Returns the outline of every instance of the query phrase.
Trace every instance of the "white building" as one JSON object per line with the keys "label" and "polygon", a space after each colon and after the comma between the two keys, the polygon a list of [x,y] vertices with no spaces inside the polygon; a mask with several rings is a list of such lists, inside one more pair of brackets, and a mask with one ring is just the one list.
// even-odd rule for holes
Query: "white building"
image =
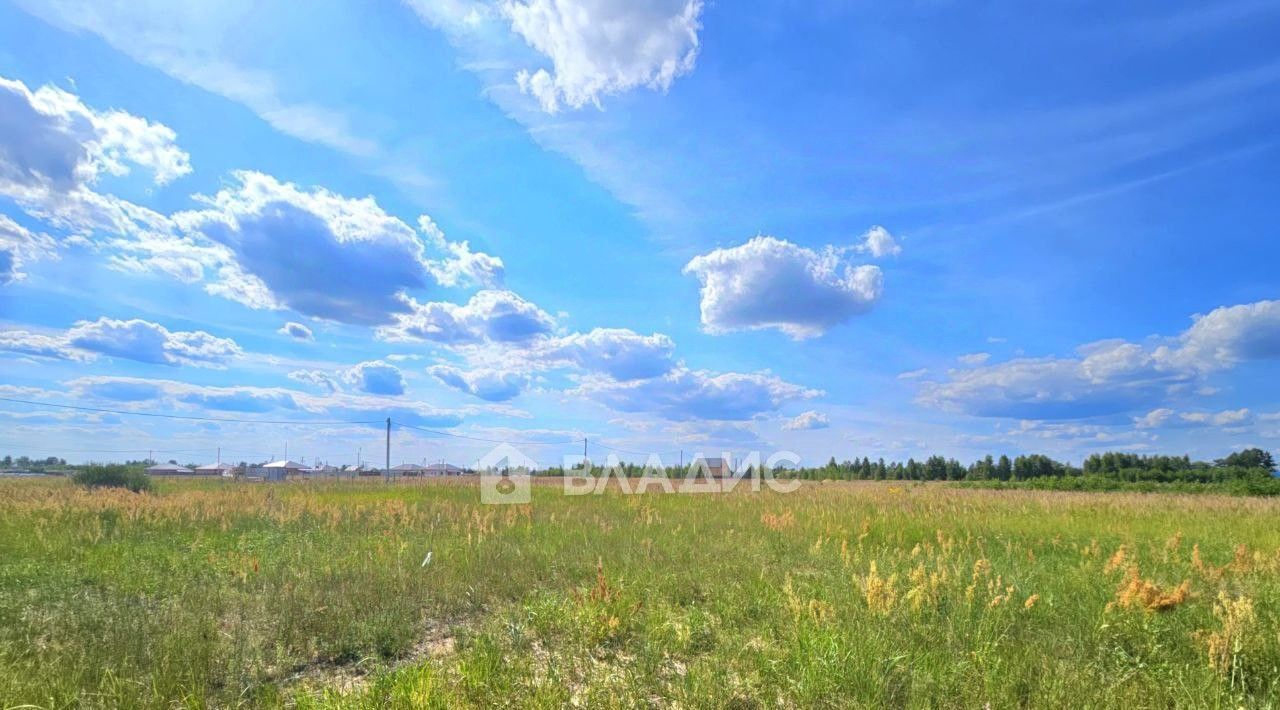
{"label": "white building", "polygon": [[461,475],[465,473],[464,469],[454,465],[446,463],[433,463],[423,468],[423,474],[430,476],[454,476]]}
{"label": "white building", "polygon": [[390,469],[392,474],[407,476],[420,476],[423,472],[423,467],[417,464],[405,463],[393,467]]}
{"label": "white building", "polygon": [[211,463],[196,467],[195,472],[198,475],[233,477],[236,468],[228,463]]}
{"label": "white building", "polygon": [[193,470],[176,464],[168,463],[154,465],[147,468],[146,472],[151,475],[162,476],[193,475]]}
{"label": "white building", "polygon": [[295,475],[307,470],[307,466],[291,460],[281,460],[268,463],[262,467],[265,471],[267,480],[284,480],[291,475]]}

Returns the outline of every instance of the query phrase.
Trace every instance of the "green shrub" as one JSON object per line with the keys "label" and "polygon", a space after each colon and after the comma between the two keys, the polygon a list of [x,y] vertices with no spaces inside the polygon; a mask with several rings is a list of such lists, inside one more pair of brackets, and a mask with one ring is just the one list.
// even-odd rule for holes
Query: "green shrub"
{"label": "green shrub", "polygon": [[124,465],[93,465],[74,474],[72,480],[77,484],[92,488],[106,487],[125,488],[135,493],[154,490],[151,478],[141,471]]}

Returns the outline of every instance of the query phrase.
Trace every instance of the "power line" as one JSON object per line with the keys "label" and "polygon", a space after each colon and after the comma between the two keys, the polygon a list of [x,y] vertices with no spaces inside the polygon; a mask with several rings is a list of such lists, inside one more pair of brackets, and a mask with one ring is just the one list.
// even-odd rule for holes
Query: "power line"
{"label": "power line", "polygon": [[334,421],[302,420],[268,420],[225,417],[207,417],[187,415],[166,414],[60,404],[0,397],[0,401],[22,404],[33,406],[102,413],[194,421],[282,425],[289,424],[324,425],[351,424],[380,424],[383,420],[355,421],[346,420]]}
{"label": "power line", "polygon": [[[215,417],[144,412],[107,408],[33,401],[0,396],[0,401],[37,407],[175,420],[209,422],[280,425],[335,425],[348,424],[359,425],[380,424],[387,420],[364,420],[360,421],[344,420],[269,420],[228,417]],[[537,446],[560,446],[575,445],[581,440],[569,439],[554,441],[512,440],[481,437],[427,428],[392,420],[395,425],[433,435],[494,444]],[[137,453],[143,451],[158,453],[194,453],[211,451],[213,448],[178,450],[141,449],[99,450],[64,450],[65,453]],[[675,454],[676,450],[661,452],[642,452],[612,446],[598,442],[591,442],[598,447],[619,453],[640,456]],[[260,455],[264,452],[252,452],[245,450],[236,450],[242,454]]]}
{"label": "power line", "polygon": [[[394,425],[446,437],[458,438],[487,443],[500,444],[541,446],[546,445],[557,445],[561,446],[578,444],[581,439],[568,439],[560,441],[527,441],[479,437],[420,427],[393,420]],[[635,451],[607,445],[593,440],[590,445],[621,453],[643,456],[647,456],[655,453],[659,455],[677,453],[678,449],[660,452]]]}
{"label": "power line", "polygon": [[658,452],[653,452],[635,451],[612,446],[595,441],[592,445],[615,452],[643,456],[656,455],[661,456],[666,454],[677,453],[679,450],[673,450]]}
{"label": "power line", "polygon": [[[151,451],[158,453],[194,453],[214,451],[216,447],[211,446],[204,448],[176,449],[145,448],[147,447],[128,449],[58,449],[69,453],[129,453]],[[0,442],[0,446],[13,447],[33,448],[37,450],[46,450],[39,447],[28,447],[26,443],[6,440]]]}
{"label": "power line", "polygon": [[202,453],[214,451],[214,448],[199,449],[169,450],[140,448],[136,449],[55,449],[27,448],[22,444],[4,443],[0,446],[15,447],[23,451],[34,451],[60,453],[140,453],[145,452],[174,454],[175,453]]}
{"label": "power line", "polygon": [[395,425],[441,436],[471,440],[487,443],[519,445],[565,445],[579,443],[577,439],[562,441],[526,441],[506,440],[478,437],[431,429],[416,426],[396,421],[392,421]]}

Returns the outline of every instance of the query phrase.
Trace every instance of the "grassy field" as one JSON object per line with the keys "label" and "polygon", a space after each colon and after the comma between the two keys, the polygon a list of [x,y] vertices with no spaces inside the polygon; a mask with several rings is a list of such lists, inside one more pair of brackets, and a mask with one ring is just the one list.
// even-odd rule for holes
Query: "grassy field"
{"label": "grassy field", "polygon": [[0,480],[0,707],[120,707],[291,706],[304,708],[462,706],[903,707],[1232,707],[1275,705],[1280,685],[1280,500],[1208,496],[999,491],[872,483],[808,484],[791,494],[563,496],[558,485],[536,485],[529,506],[482,506],[472,482],[241,484],[210,482],[163,483],[155,494],[81,490],[62,480]]}

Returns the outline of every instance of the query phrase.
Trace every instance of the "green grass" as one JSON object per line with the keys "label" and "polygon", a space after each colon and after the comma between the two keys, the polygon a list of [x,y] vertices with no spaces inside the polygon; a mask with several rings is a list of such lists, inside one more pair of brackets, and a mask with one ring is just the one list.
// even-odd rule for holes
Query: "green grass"
{"label": "green grass", "polygon": [[[0,707],[407,707],[510,706],[859,707],[1266,706],[1280,693],[1280,500],[1237,497],[974,490],[947,486],[864,483],[808,484],[792,494],[563,496],[555,481],[536,485],[531,506],[482,506],[471,482],[283,484],[165,482],[154,495],[78,488],[63,481],[0,481]],[[1186,579],[1190,595],[1156,612],[1143,603],[1173,592]],[[1122,591],[1144,581],[1157,591],[1143,598]],[[1210,662],[1214,640],[1229,650]]]}
{"label": "green grass", "polygon": [[1022,489],[1029,490],[1085,491],[1146,493],[1173,493],[1216,494],[1242,496],[1280,496],[1280,479],[1269,475],[1213,482],[1171,481],[1127,481],[1111,476],[1084,475],[1080,476],[1053,476],[1016,480],[968,480],[956,483],[960,487],[1002,490]]}

